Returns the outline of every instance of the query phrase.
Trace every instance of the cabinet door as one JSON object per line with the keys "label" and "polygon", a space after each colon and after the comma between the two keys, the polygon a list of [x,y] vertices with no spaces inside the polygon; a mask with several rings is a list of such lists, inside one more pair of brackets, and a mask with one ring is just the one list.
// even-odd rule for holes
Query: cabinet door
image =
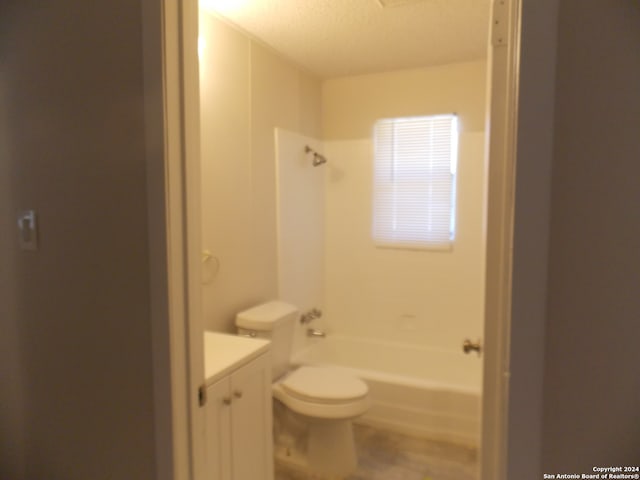
{"label": "cabinet door", "polygon": [[206,480],[231,480],[231,448],[229,434],[231,427],[231,413],[230,380],[227,376],[206,388],[207,400],[205,407],[206,435],[206,469],[207,473]]}
{"label": "cabinet door", "polygon": [[233,373],[231,377],[231,391],[233,399],[232,418],[231,423],[233,480],[273,480],[274,472],[273,460],[271,371],[270,353],[266,353]]}

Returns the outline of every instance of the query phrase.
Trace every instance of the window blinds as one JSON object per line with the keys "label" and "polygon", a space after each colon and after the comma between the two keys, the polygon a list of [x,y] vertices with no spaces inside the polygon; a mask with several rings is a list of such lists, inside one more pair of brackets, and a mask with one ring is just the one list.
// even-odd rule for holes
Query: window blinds
{"label": "window blinds", "polygon": [[455,178],[457,158],[457,118],[454,114],[436,116],[402,118],[378,120],[374,129],[374,197],[373,232],[374,240],[377,245],[411,248],[449,248],[453,240],[455,221]]}

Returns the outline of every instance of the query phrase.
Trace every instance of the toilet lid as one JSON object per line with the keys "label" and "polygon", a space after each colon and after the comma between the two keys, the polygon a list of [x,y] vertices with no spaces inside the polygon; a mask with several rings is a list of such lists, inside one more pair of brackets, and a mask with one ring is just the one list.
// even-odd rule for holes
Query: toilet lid
{"label": "toilet lid", "polygon": [[281,384],[283,389],[290,395],[306,400],[321,402],[337,402],[354,400],[365,397],[368,393],[368,386],[361,380],[339,369],[327,367],[319,367],[303,366],[291,373]]}

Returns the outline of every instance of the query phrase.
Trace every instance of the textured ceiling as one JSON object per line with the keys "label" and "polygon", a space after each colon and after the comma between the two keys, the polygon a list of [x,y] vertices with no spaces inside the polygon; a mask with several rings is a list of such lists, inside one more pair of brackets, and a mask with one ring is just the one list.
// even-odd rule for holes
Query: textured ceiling
{"label": "textured ceiling", "polygon": [[[486,57],[489,21],[490,0],[378,0],[200,0],[200,7],[206,11],[217,12],[242,29],[292,60],[324,78],[443,64],[478,59]],[[390,5],[383,8],[382,2]]]}

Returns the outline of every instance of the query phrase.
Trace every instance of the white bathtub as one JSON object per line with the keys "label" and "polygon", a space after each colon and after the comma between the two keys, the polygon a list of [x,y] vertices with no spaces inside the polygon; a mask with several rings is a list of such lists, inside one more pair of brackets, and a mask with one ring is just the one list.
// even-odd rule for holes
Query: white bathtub
{"label": "white bathtub", "polygon": [[294,357],[294,363],[303,364],[336,366],[347,369],[368,383],[373,406],[358,422],[373,425],[427,438],[431,438],[478,446],[479,441],[482,362],[475,354],[468,355],[458,352],[432,349],[416,346],[330,335],[325,338],[314,341],[312,345],[298,352]]}

